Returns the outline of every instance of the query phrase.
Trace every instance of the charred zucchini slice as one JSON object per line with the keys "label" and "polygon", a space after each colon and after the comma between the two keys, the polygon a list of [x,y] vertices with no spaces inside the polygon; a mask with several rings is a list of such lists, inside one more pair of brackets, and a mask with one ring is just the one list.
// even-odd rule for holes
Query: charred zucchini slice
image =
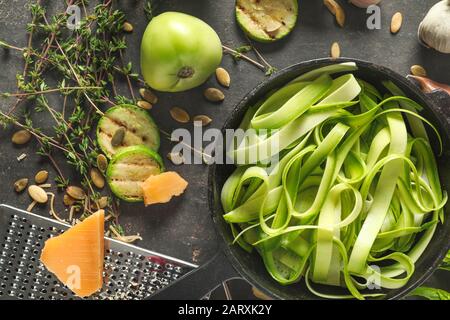
{"label": "charred zucchini slice", "polygon": [[289,34],[296,24],[298,12],[298,5],[297,0],[236,0],[236,16],[238,24],[249,37],[257,41],[264,42],[271,42],[282,38]]}
{"label": "charred zucchini slice", "polygon": [[[159,131],[157,126],[147,111],[132,105],[118,105],[108,110],[100,120],[97,129],[97,140],[101,148],[106,155],[111,158],[116,153],[127,147],[137,145],[144,145],[156,151],[160,148],[160,138]],[[125,133],[118,146],[114,147],[112,143],[112,139],[118,129],[125,129]]]}
{"label": "charred zucchini slice", "polygon": [[142,185],[148,177],[162,173],[164,171],[164,167],[162,159],[156,152],[149,148],[141,145],[142,146],[133,146],[121,149],[118,153],[115,154],[110,163],[107,170],[107,181],[113,193],[119,198],[128,202],[138,202],[143,201],[143,196]]}

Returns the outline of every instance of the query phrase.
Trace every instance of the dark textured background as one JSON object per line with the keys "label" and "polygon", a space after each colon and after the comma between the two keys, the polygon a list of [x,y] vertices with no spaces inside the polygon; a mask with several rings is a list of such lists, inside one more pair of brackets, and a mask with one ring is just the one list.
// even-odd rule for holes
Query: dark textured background
{"label": "dark textured background", "polygon": [[[337,40],[341,47],[342,56],[358,58],[386,66],[402,74],[407,74],[411,65],[422,64],[433,79],[450,84],[450,57],[422,47],[417,40],[417,27],[427,11],[438,0],[391,0],[382,2],[382,30],[367,30],[365,10],[358,9],[341,0],[347,13],[347,22],[344,29],[337,27],[333,18],[319,0],[300,0],[298,25],[289,37],[273,44],[256,45],[274,66],[280,69],[301,61],[328,56],[331,44]],[[143,209],[142,205],[123,204],[121,220],[128,233],[140,233],[145,239],[137,245],[200,264],[206,262],[216,250],[217,240],[207,205],[207,167],[200,165],[184,166],[175,168],[191,183],[186,194],[167,205]],[[160,102],[151,112],[162,129],[170,131],[178,126],[169,116],[168,109],[173,106],[180,106],[188,110],[192,115],[207,114],[213,119],[213,126],[220,128],[230,111],[244,95],[265,78],[264,74],[246,62],[235,63],[231,57],[225,56],[222,64],[232,75],[232,86],[227,92],[224,104],[216,105],[205,102],[201,93],[207,86],[217,86],[214,77],[200,88],[188,92],[176,94],[159,94]],[[17,195],[11,190],[14,180],[27,176],[31,179],[40,168],[52,171],[51,165],[34,155],[36,146],[34,142],[22,148],[14,147],[10,142],[12,130],[0,130],[0,202],[24,208],[31,202],[27,194]],[[234,1],[192,0],[164,0],[156,12],[179,11],[197,16],[209,23],[218,33],[224,44],[234,48],[245,43],[245,38],[234,21]],[[0,39],[20,47],[26,44],[25,27],[30,15],[25,8],[26,0],[0,0]],[[129,49],[126,56],[138,66],[140,39],[147,23],[143,10],[143,1],[133,0],[121,0],[119,4],[126,12],[129,20],[136,29],[129,37]],[[15,74],[22,71],[22,60],[12,51],[0,50],[0,92],[15,91]],[[389,31],[390,18],[397,10],[404,14],[404,24],[399,34],[391,35]],[[450,285],[445,273],[440,271],[432,280],[433,284],[449,289]],[[64,1],[44,1],[47,7],[62,10]],[[52,124],[45,116],[35,120],[44,129]],[[162,140],[161,155],[167,154],[171,148],[170,142]],[[29,154],[26,160],[19,163],[15,158],[23,153]],[[10,105],[5,101],[0,101],[0,106],[4,111]],[[35,211],[48,215],[48,208],[44,207]],[[172,169],[171,164],[167,162],[168,169]]]}

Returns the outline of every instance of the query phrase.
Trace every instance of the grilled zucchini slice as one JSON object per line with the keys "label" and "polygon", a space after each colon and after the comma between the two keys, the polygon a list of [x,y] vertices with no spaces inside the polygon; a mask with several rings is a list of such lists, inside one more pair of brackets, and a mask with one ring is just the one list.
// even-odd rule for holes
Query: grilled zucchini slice
{"label": "grilled zucchini slice", "polygon": [[249,37],[257,41],[264,42],[270,42],[278,40],[284,37],[290,33],[296,24],[298,13],[298,0],[236,0],[236,16],[238,24]]}
{"label": "grilled zucchini slice", "polygon": [[[119,105],[109,109],[100,120],[97,127],[97,140],[104,153],[110,158],[118,152],[127,147],[137,145],[144,145],[156,151],[159,149],[160,143],[160,137],[158,128],[151,116],[144,110],[132,105]],[[111,141],[116,131],[121,128],[125,128],[125,134],[122,142],[117,147],[113,147]]]}
{"label": "grilled zucchini slice", "polygon": [[119,198],[128,202],[138,202],[143,201],[143,197],[142,184],[152,175],[158,175],[164,171],[164,165],[160,156],[153,150],[145,146],[140,145],[124,148],[114,155],[108,167],[106,175],[108,183],[113,193]]}

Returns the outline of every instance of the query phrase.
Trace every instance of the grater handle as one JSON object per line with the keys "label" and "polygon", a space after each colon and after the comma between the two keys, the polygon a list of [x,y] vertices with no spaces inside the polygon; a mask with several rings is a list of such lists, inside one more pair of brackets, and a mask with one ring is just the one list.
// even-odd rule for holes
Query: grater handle
{"label": "grater handle", "polygon": [[213,290],[223,282],[232,279],[241,278],[241,277],[232,265],[222,250],[220,250],[210,261],[185,275],[176,281],[153,294],[149,299],[156,300],[200,300],[209,292]]}

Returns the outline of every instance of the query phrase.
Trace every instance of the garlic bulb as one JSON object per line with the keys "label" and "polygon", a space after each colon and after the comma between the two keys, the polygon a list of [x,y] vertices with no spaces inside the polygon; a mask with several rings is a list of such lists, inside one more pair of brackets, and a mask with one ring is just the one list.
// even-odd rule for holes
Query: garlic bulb
{"label": "garlic bulb", "polygon": [[427,14],[421,23],[418,31],[420,40],[427,46],[431,47],[443,53],[450,53],[450,0],[442,0],[433,6]]}
{"label": "garlic bulb", "polygon": [[372,5],[378,4],[381,0],[350,0],[351,3],[358,7],[362,8],[366,8]]}

